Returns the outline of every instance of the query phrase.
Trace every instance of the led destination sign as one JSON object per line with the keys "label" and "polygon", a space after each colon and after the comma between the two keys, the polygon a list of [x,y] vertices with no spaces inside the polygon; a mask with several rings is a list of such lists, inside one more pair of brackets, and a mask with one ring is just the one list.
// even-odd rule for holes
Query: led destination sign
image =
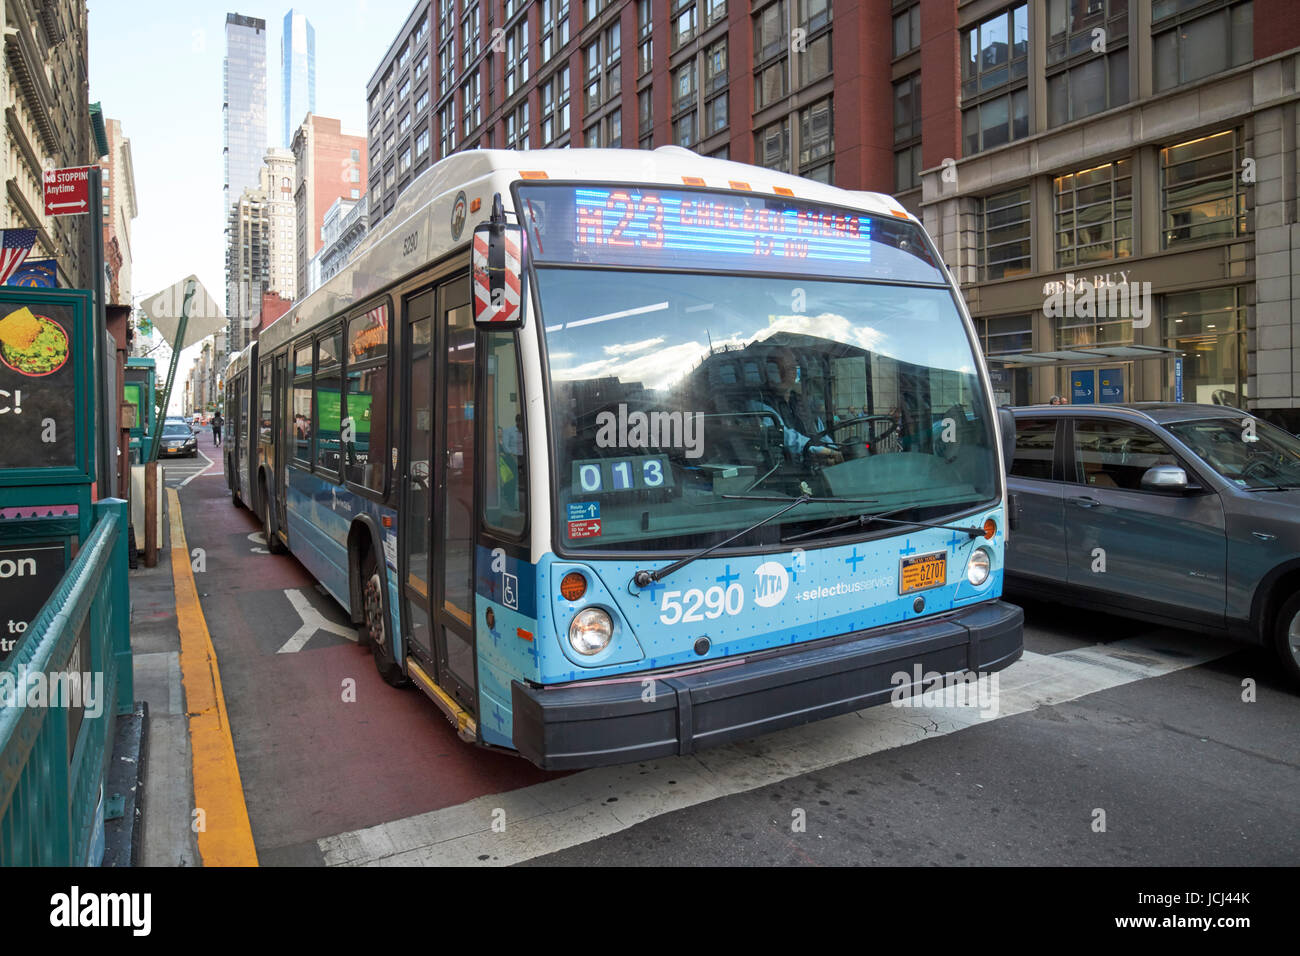
{"label": "led destination sign", "polygon": [[539,262],[580,263],[675,268],[786,272],[941,283],[944,278],[918,228],[909,221],[826,207],[769,195],[625,187],[568,186],[557,184],[520,187],[523,219],[531,231],[533,257]]}

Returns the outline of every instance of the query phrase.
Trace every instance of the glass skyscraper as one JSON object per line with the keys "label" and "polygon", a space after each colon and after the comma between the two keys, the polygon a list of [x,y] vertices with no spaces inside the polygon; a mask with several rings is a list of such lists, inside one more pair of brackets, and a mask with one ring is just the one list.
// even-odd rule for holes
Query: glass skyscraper
{"label": "glass skyscraper", "polygon": [[268,144],[267,105],[266,25],[264,20],[230,12],[226,21],[226,56],[224,62],[224,83],[225,209],[226,213],[245,188],[258,186],[260,171]]}
{"label": "glass skyscraper", "polygon": [[315,31],[309,20],[301,13],[291,9],[284,16],[281,54],[283,125],[283,148],[291,148],[293,132],[302,122],[307,112],[316,113],[316,98]]}

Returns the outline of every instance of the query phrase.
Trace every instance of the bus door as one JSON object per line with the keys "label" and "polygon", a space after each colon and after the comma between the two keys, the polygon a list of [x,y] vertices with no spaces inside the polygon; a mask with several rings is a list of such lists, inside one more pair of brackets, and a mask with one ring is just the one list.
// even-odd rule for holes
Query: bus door
{"label": "bus door", "polygon": [[474,712],[473,573],[473,491],[474,483],[473,408],[474,335],[468,278],[462,277],[406,299],[405,345],[410,376],[407,408],[403,418],[406,468],[402,495],[399,569],[408,638],[412,652],[433,668],[434,680],[468,710]]}
{"label": "bus door", "polygon": [[275,503],[275,527],[287,537],[288,460],[289,456],[287,445],[287,412],[290,375],[288,368],[288,353],[284,352],[275,357],[274,376],[275,407],[273,417],[273,456],[277,487],[273,491]]}

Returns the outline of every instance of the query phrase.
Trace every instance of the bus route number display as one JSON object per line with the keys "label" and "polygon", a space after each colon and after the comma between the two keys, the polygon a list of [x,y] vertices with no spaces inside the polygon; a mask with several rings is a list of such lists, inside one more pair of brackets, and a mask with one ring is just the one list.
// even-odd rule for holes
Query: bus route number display
{"label": "bus route number display", "polygon": [[572,484],[575,493],[587,495],[641,491],[655,491],[672,487],[672,474],[666,455],[652,455],[623,458],[574,461]]}
{"label": "bus route number display", "polygon": [[682,253],[717,253],[760,258],[852,260],[869,263],[871,256],[871,217],[802,205],[779,206],[768,196],[759,201],[725,195],[587,188],[574,191],[574,248],[595,247],[603,251],[623,249],[651,253],[658,251]]}

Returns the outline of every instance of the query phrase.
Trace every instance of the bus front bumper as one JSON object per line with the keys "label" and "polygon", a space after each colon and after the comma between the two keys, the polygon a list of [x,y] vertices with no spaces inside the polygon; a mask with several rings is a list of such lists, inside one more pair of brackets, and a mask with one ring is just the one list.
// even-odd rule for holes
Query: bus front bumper
{"label": "bus front bumper", "polygon": [[512,682],[513,740],[516,750],[543,769],[567,770],[619,764],[692,752],[883,703],[902,688],[922,689],[914,679],[919,673],[995,672],[1018,660],[1022,652],[1023,610],[1001,601],[991,601],[940,616],[824,640],[804,646],[708,662],[693,671],[551,686]]}

